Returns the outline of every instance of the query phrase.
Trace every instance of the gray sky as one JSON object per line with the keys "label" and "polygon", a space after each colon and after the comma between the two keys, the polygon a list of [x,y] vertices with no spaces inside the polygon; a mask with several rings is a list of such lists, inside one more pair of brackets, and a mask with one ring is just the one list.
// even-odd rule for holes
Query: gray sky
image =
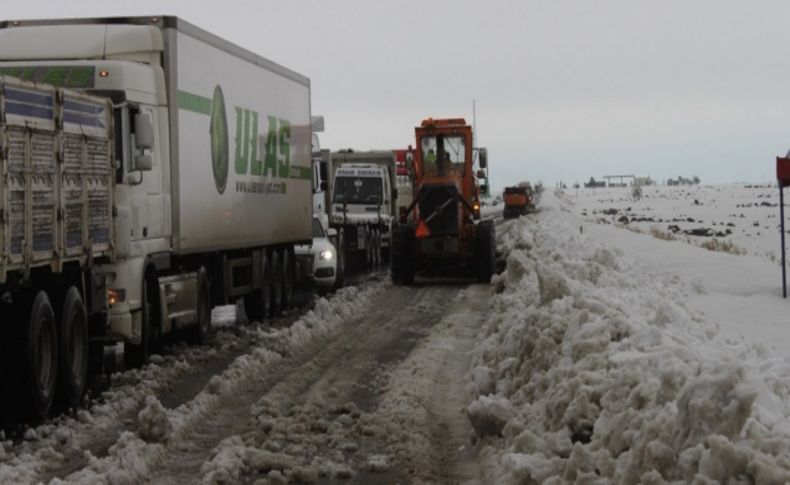
{"label": "gray sky", "polygon": [[494,189],[524,179],[572,183],[611,173],[649,175],[656,179],[697,175],[705,182],[774,180],[774,157],[790,147],[790,1],[692,0],[503,1],[416,0],[380,2],[367,0],[215,1],[59,1],[4,1],[2,16],[9,19],[72,16],[173,14],[311,78],[313,113],[326,116],[323,147],[364,149],[395,148],[413,144],[413,127],[426,117],[472,116],[472,99],[477,101],[478,143],[488,148]]}

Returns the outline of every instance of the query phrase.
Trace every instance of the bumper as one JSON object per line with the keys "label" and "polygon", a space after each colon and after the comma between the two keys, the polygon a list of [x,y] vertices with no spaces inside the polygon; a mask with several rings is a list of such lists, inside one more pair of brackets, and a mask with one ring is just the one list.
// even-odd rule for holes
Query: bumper
{"label": "bumper", "polygon": [[131,312],[128,304],[116,304],[111,307],[109,313],[108,317],[109,335],[122,338],[123,340],[136,345],[140,343],[141,339],[140,331],[142,315],[140,311],[135,312]]}

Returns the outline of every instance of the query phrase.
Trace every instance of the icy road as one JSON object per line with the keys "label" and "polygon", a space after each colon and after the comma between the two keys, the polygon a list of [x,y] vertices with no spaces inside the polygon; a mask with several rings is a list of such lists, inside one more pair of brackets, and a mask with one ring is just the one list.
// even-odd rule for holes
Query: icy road
{"label": "icy road", "polygon": [[[392,286],[384,272],[268,325],[229,326],[218,331],[211,347],[177,346],[142,370],[115,373],[111,389],[85,408],[0,442],[0,483],[309,483],[636,484],[694,483],[782,484],[790,481],[790,324],[783,325],[787,302],[778,297],[775,264],[767,257],[709,251],[680,240],[670,241],[585,217],[601,202],[559,193],[545,195],[541,212],[498,225],[498,248],[507,265],[489,286],[457,281],[423,281],[409,288]],[[726,313],[712,303],[736,298],[742,311]]]}

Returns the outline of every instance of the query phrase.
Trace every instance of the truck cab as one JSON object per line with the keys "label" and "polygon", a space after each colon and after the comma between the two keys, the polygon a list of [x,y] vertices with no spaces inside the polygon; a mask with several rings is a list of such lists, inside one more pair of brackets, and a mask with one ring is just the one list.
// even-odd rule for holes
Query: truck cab
{"label": "truck cab", "polygon": [[347,261],[350,265],[372,269],[380,266],[383,262],[388,261],[391,247],[391,227],[397,212],[397,194],[395,173],[396,161],[392,150],[359,151],[344,150],[330,153],[328,165],[334,169],[329,186],[328,201],[330,226],[337,231],[338,251],[343,253],[341,266],[345,266]]}

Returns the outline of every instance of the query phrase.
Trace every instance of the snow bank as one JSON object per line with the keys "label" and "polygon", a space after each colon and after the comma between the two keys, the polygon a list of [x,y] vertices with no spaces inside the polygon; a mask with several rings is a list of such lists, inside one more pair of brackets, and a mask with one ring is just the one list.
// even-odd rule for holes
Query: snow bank
{"label": "snow bank", "polygon": [[[501,470],[491,479],[499,483],[561,483],[578,480],[593,483],[678,483],[691,482],[786,483],[790,475],[790,362],[768,358],[758,346],[714,340],[718,327],[683,306],[687,288],[671,278],[652,274],[646,266],[631,262],[580,233],[578,219],[551,201],[537,217],[521,218],[501,231],[500,250],[507,255],[507,270],[494,282],[498,292],[493,301],[493,313],[470,380],[477,399],[470,405],[472,422],[487,446],[498,449]],[[485,438],[494,428],[476,424],[476,415],[508,420],[502,427],[503,441]],[[506,401],[514,410],[511,417],[502,412]],[[485,376],[494,374],[493,391]]]}

